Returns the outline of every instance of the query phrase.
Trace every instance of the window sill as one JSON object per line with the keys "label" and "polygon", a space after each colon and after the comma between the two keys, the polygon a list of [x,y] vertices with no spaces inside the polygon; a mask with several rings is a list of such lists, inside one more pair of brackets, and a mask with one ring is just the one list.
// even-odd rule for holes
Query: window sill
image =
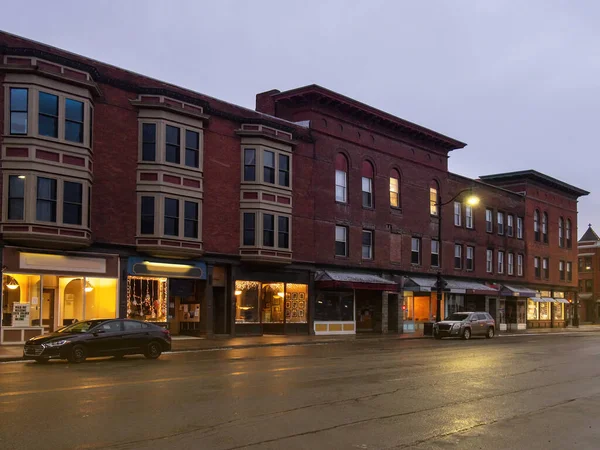
{"label": "window sill", "polygon": [[371,206],[364,206],[363,204],[362,209],[364,210],[375,211],[375,207]]}

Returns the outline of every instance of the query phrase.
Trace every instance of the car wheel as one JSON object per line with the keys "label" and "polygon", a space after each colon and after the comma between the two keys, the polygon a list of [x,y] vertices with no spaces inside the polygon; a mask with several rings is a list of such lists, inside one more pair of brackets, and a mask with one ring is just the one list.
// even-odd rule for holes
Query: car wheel
{"label": "car wheel", "polygon": [[37,363],[43,364],[48,363],[50,359],[48,358],[34,358],[34,361]]}
{"label": "car wheel", "polygon": [[469,328],[465,328],[465,330],[463,332],[462,339],[467,340],[469,340],[471,336],[471,330]]}
{"label": "car wheel", "polygon": [[487,338],[490,339],[494,337],[495,331],[493,327],[489,327],[488,331],[486,335]]}
{"label": "car wheel", "polygon": [[76,345],[72,347],[72,348],[67,359],[68,359],[69,362],[74,363],[80,363],[84,362],[87,356],[85,348],[81,345]]}
{"label": "car wheel", "polygon": [[148,359],[155,359],[159,358],[162,352],[162,349],[160,343],[155,341],[153,341],[148,344],[146,351],[143,355]]}

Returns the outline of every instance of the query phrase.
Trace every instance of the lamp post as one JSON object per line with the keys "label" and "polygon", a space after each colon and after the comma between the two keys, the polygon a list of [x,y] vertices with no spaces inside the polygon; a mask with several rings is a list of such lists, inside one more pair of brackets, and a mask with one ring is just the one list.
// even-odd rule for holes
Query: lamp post
{"label": "lamp post", "polygon": [[464,193],[469,192],[469,194],[466,199],[466,203],[470,206],[477,206],[480,201],[479,197],[473,194],[473,188],[468,188],[460,191],[449,200],[442,203],[440,194],[439,196],[438,194],[436,206],[438,211],[438,243],[439,247],[438,251],[439,263],[439,270],[437,274],[436,287],[437,292],[436,307],[436,322],[441,322],[441,302],[445,283],[444,282],[442,276],[442,264],[443,260],[442,249],[443,246],[442,241],[442,207],[451,203]]}

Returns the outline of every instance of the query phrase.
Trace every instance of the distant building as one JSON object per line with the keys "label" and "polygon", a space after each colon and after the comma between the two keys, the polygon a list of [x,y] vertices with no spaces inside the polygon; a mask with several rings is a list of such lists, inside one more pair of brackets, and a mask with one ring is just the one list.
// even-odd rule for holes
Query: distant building
{"label": "distant building", "polygon": [[590,224],[587,230],[578,242],[578,269],[579,311],[580,321],[585,322],[597,322],[600,316],[600,238]]}

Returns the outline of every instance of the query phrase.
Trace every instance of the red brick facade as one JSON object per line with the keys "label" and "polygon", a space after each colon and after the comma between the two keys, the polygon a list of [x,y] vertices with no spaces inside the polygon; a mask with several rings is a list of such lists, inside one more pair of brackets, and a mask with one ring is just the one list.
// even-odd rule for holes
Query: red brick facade
{"label": "red brick facade", "polygon": [[[215,264],[240,265],[242,142],[238,132],[243,124],[254,123],[293,133],[292,187],[292,267],[312,273],[320,267],[368,271],[389,277],[414,274],[435,275],[439,269],[430,265],[431,240],[438,236],[439,217],[430,215],[430,184],[435,181],[439,186],[441,201],[446,202],[464,190],[470,189],[481,198],[481,204],[473,209],[474,228],[466,229],[464,208],[460,227],[453,223],[453,202],[442,207],[442,266],[443,276],[476,280],[493,285],[508,283],[569,291],[575,290],[577,275],[576,235],[577,223],[577,194],[558,186],[553,188],[523,178],[520,186],[495,180],[473,180],[448,172],[449,151],[459,151],[465,144],[315,86],[285,92],[271,91],[257,95],[257,111],[253,111],[57,49],[0,32],[0,86],[5,73],[33,73],[89,89],[93,98],[93,183],[91,205],[91,247],[114,247],[123,255],[135,253],[138,224],[137,171],[139,160],[139,106],[135,102],[141,94],[151,94],[185,102],[205,115],[203,130],[202,211],[201,220],[203,251],[191,256]],[[348,160],[348,203],[335,201],[335,159],[342,153]],[[501,275],[497,269],[497,251],[507,254],[524,255],[524,276],[509,275],[506,267]],[[549,214],[549,244],[537,244],[533,238],[533,212],[536,208]],[[373,208],[362,208],[361,170],[364,160],[373,166]],[[454,269],[454,250],[456,244],[475,247],[474,270]],[[558,217],[571,220],[573,248],[558,248]],[[348,257],[335,257],[335,225],[348,226]],[[547,257],[552,261],[549,280],[535,278],[533,271],[533,256]],[[514,236],[498,235],[496,225],[498,211],[515,218]],[[364,260],[361,251],[361,231],[372,230],[374,238],[373,259]],[[399,173],[399,208],[390,207],[390,174],[393,169]],[[573,282],[559,280],[558,260],[572,262]],[[421,264],[411,264],[411,240],[414,236],[421,239]],[[4,130],[5,90],[0,88],[0,129]],[[493,210],[493,233],[486,232],[486,207]],[[516,237],[516,217],[524,218],[524,239]],[[486,250],[494,250],[493,273],[487,273]],[[28,245],[21,235],[15,242],[6,233],[3,237],[7,244]],[[280,266],[258,266],[262,272],[288,270]],[[6,200],[0,191],[0,204],[4,209]]]}

